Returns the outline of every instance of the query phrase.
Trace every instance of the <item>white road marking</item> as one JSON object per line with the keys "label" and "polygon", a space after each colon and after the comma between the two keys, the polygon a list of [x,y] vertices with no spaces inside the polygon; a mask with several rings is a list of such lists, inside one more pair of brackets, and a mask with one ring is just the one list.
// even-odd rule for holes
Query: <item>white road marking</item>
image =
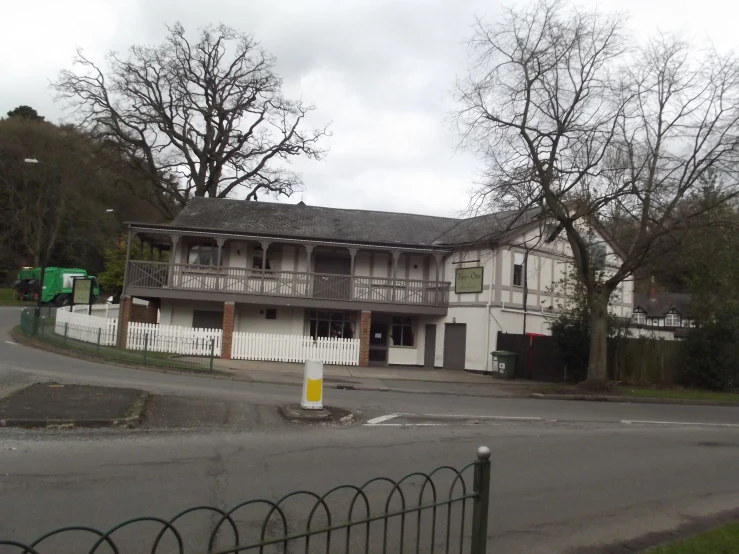
{"label": "white road marking", "polygon": [[393,423],[371,424],[367,423],[363,426],[380,427],[388,427],[390,426],[395,427],[418,426],[442,426],[449,425],[446,423]]}
{"label": "white road marking", "polygon": [[632,420],[631,420],[621,420],[621,424],[641,424],[664,425],[687,426],[715,426],[726,427],[739,428],[739,424],[719,423],[690,422],[661,421]]}
{"label": "white road marking", "polygon": [[402,414],[387,414],[389,415],[385,415],[381,416],[368,420],[366,425],[376,425],[395,418]]}
{"label": "white road marking", "polygon": [[8,344],[14,345],[18,345],[18,343],[11,341],[6,340],[5,342]]}
{"label": "white road marking", "polygon": [[477,415],[446,414],[445,414],[397,414],[400,415],[410,415],[418,417],[445,418],[474,419],[508,420],[538,421],[539,421],[543,418],[537,417],[513,416],[499,416]]}
{"label": "white road marking", "polygon": [[423,422],[387,423],[392,420],[401,417],[409,417],[435,419],[458,419],[471,420],[464,425],[473,425],[480,421],[542,421],[541,417],[509,416],[497,416],[453,414],[425,414],[403,413],[396,413],[380,416],[369,420],[363,425],[372,427],[383,426],[403,427],[406,426],[441,426],[450,425],[452,422]]}

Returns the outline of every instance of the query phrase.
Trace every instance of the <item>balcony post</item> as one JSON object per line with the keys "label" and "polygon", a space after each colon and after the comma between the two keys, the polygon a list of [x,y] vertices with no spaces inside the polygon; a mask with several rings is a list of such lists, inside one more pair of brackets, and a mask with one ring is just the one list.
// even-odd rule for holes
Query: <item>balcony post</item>
{"label": "balcony post", "polygon": [[433,254],[435,261],[435,281],[432,305],[439,305],[441,302],[441,292],[439,288],[440,280],[440,266],[444,256],[440,253],[435,253]]}
{"label": "balcony post", "polygon": [[356,255],[358,251],[358,248],[348,248],[351,258],[350,280],[349,295],[350,300],[354,300],[355,280],[355,273]]}
{"label": "balcony post", "polygon": [[265,287],[266,263],[267,263],[267,252],[269,247],[271,243],[266,241],[260,243],[262,248],[262,255],[261,280],[260,289],[262,293],[264,293]]}
{"label": "balcony post", "polygon": [[313,284],[314,280],[313,271],[313,264],[312,253],[315,245],[309,244],[304,245],[307,253],[307,274],[308,274],[306,286],[305,296],[308,297],[312,296]]}
{"label": "balcony post", "polygon": [[177,255],[177,251],[180,239],[180,235],[171,235],[171,242],[172,244],[170,252],[169,261],[168,284],[169,289],[175,288],[175,277],[174,273],[175,269],[175,259]]}
{"label": "balcony post", "polygon": [[131,245],[133,238],[132,232],[129,227],[127,244],[126,251],[126,262],[124,267],[123,289],[122,294],[125,294],[126,284],[127,286],[127,280],[129,276],[129,267],[131,260]]}
{"label": "balcony post", "polygon": [[395,303],[396,297],[397,272],[398,259],[401,253],[400,251],[395,250],[391,251],[392,257],[392,284],[391,301]]}
{"label": "balcony post", "polygon": [[222,262],[222,251],[225,241],[222,237],[216,240],[217,246],[217,253],[216,276],[216,290],[221,290],[221,283],[220,279]]}

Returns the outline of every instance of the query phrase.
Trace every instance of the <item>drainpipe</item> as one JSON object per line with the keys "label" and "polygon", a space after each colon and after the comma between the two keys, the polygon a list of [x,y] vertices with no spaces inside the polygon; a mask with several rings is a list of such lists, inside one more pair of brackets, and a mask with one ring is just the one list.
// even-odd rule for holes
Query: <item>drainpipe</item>
{"label": "drainpipe", "polygon": [[522,270],[523,274],[523,308],[524,312],[523,317],[523,334],[526,334],[527,317],[528,285],[528,281],[527,277],[528,269],[528,260],[529,250],[527,247],[524,256],[523,266]]}
{"label": "drainpipe", "polygon": [[491,307],[493,298],[494,280],[493,275],[495,270],[495,266],[493,263],[493,271],[491,271],[491,281],[489,287],[489,297],[486,306],[487,321],[486,322],[487,329],[486,334],[486,349],[485,354],[486,358],[485,371],[492,371],[491,361],[490,346],[491,314]]}

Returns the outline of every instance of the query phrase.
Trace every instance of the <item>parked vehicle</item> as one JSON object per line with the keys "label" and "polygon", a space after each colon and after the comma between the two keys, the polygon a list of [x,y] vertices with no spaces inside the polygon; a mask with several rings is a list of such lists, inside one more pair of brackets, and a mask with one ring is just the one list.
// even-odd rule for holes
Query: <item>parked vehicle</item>
{"label": "parked vehicle", "polygon": [[52,303],[58,306],[65,306],[71,304],[72,299],[73,283],[75,278],[93,278],[93,302],[96,302],[100,292],[96,277],[88,274],[86,270],[77,268],[67,268],[49,267],[45,268],[43,289],[40,285],[40,277],[41,269],[36,267],[24,267],[19,270],[14,286],[19,299],[37,302],[40,293],[42,303]]}

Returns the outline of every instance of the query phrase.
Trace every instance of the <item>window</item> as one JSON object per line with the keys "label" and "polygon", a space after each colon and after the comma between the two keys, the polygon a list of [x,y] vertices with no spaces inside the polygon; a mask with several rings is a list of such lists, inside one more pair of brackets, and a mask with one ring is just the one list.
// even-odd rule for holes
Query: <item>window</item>
{"label": "window", "polygon": [[[252,263],[252,268],[261,270],[262,268],[263,255],[263,251],[260,247],[256,249],[254,249]],[[270,260],[269,253],[266,259],[266,266],[265,270],[270,270],[272,269]]]}
{"label": "window", "polygon": [[602,270],[605,268],[606,256],[607,253],[605,244],[601,243],[592,243],[589,245],[590,249],[590,257],[591,267],[596,270]]}
{"label": "window", "polygon": [[414,342],[413,323],[411,318],[403,316],[398,318],[397,316],[392,319],[391,337],[393,346],[414,346]]}
{"label": "window", "polygon": [[343,338],[348,339],[354,338],[354,334],[353,327],[355,315],[350,312],[334,312],[316,311],[312,310],[308,312],[308,324],[310,336],[314,338],[325,337]]}
{"label": "window", "polygon": [[692,322],[690,319],[684,318],[682,320],[682,327],[693,327]]}
{"label": "window", "polygon": [[277,319],[277,310],[275,309],[266,309],[265,312],[265,317],[266,319],[275,320]]}
{"label": "window", "polygon": [[680,314],[672,312],[667,314],[666,313],[665,322],[665,326],[670,327],[680,327]]}
{"label": "window", "polygon": [[192,328],[218,329],[222,329],[223,319],[223,313],[218,311],[198,310],[193,310],[193,317]]}
{"label": "window", "polygon": [[188,257],[188,263],[192,265],[198,265],[213,266],[217,265],[218,255],[218,251],[217,247],[209,246],[194,246],[189,248]]}
{"label": "window", "polygon": [[519,287],[523,286],[523,277],[524,255],[523,253],[514,253],[513,280],[513,286],[517,286]]}
{"label": "window", "polygon": [[635,313],[634,311],[633,318],[635,323],[641,325],[646,325],[647,321],[646,315],[645,313],[640,311],[636,311]]}

